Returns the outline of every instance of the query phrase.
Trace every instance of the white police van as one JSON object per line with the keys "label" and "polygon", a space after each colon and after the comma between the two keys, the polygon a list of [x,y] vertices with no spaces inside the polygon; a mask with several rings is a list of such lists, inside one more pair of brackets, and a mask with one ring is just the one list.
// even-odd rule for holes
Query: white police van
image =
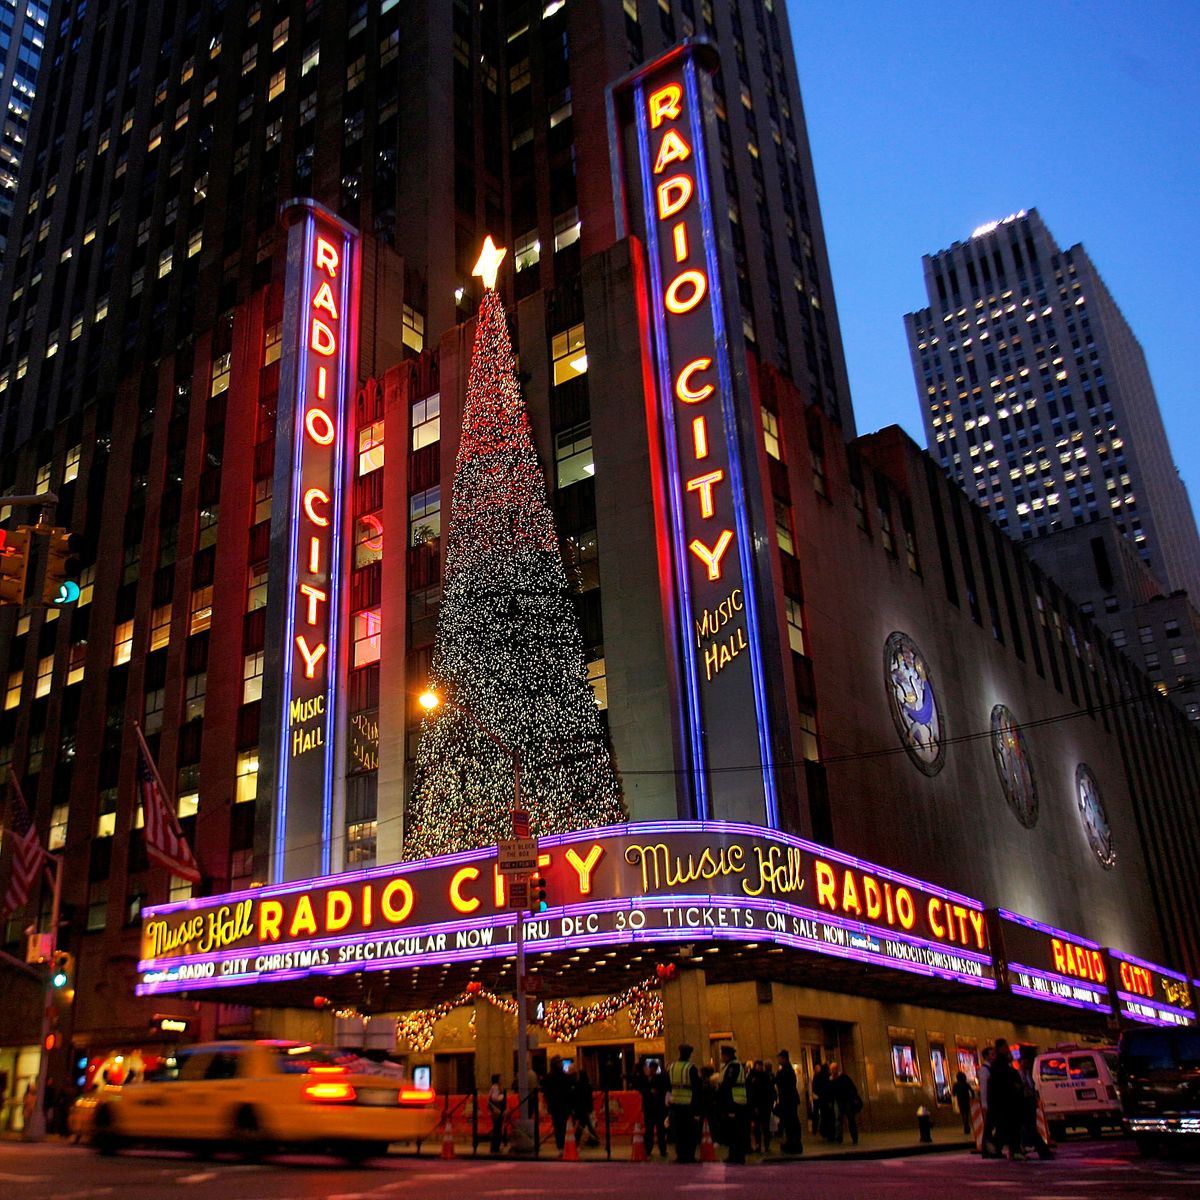
{"label": "white police van", "polygon": [[1118,1069],[1116,1047],[1083,1047],[1072,1044],[1062,1044],[1038,1055],[1034,1063],[1033,1078],[1044,1108],[1051,1135],[1057,1141],[1069,1128],[1082,1128],[1096,1138],[1105,1127],[1121,1128],[1121,1109],[1117,1085]]}

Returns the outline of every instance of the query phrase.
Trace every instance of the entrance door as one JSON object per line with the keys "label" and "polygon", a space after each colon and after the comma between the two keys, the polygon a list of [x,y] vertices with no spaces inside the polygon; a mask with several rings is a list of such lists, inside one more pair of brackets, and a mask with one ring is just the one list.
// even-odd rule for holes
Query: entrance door
{"label": "entrance door", "polygon": [[586,1071],[593,1088],[598,1091],[606,1089],[616,1091],[626,1089],[636,1070],[636,1062],[633,1043],[610,1045],[583,1045],[579,1047],[580,1067]]}

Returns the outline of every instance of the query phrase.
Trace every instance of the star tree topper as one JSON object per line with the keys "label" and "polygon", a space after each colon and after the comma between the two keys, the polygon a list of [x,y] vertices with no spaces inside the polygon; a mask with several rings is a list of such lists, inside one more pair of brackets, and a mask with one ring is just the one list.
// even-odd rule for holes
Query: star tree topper
{"label": "star tree topper", "polygon": [[486,290],[493,290],[500,264],[507,253],[506,249],[496,247],[489,234],[485,239],[480,255],[472,271],[472,275],[481,277]]}

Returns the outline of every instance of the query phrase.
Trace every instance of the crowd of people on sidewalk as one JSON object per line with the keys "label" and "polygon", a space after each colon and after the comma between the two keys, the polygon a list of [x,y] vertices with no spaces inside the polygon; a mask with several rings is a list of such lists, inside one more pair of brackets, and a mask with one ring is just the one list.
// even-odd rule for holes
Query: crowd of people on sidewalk
{"label": "crowd of people on sidewalk", "polygon": [[[994,1045],[983,1050],[979,1074],[979,1096],[984,1122],[982,1152],[983,1158],[1004,1158],[1007,1149],[1010,1161],[1025,1161],[1028,1148],[1044,1159],[1053,1157],[1053,1152],[1038,1128],[1038,1094],[1031,1075],[1031,1063],[1023,1061],[1017,1066],[1006,1038],[996,1038]],[[964,1115],[964,1131],[969,1131],[969,1117]],[[955,1095],[960,1095],[956,1080]]]}

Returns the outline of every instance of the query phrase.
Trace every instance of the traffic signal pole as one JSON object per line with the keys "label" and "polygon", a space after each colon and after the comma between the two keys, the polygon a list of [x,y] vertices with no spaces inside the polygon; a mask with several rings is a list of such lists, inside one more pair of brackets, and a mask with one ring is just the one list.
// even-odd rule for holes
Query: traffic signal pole
{"label": "traffic signal pole", "polygon": [[45,976],[39,1054],[39,1063],[34,1106],[23,1132],[24,1141],[42,1142],[46,1135],[45,1108],[46,1089],[50,1051],[47,1044],[50,1036],[52,1011],[55,1003],[53,979],[60,915],[62,876],[62,857],[47,854],[45,858],[46,868],[53,874],[52,906],[51,910],[49,968]]}

